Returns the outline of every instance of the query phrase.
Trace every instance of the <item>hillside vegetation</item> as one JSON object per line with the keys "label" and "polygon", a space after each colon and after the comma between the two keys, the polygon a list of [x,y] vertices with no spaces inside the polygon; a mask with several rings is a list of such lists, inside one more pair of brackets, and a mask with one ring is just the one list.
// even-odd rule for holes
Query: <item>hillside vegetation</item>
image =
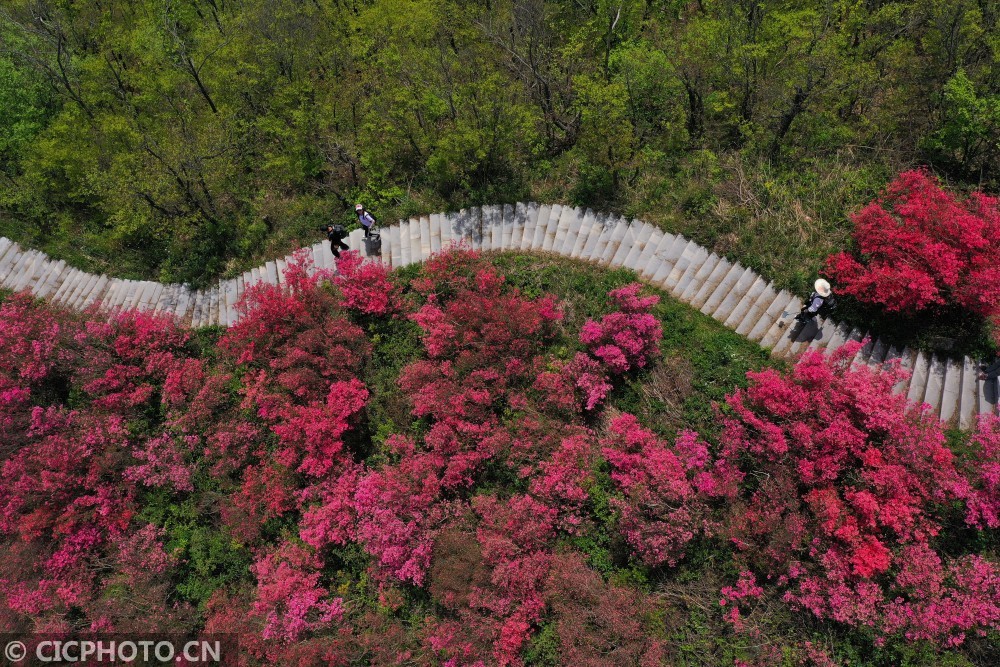
{"label": "hillside vegetation", "polygon": [[868,201],[903,167],[926,162],[956,186],[996,186],[1000,142],[999,3],[988,0],[805,1],[463,0],[244,0],[134,0],[5,0],[0,15],[0,231],[90,270],[197,283],[277,255],[313,236],[319,221],[345,217],[358,199],[387,219],[481,203],[535,199],[611,210],[648,219],[751,266],[785,287],[805,290],[825,256],[848,246],[847,213]]}
{"label": "hillside vegetation", "polygon": [[848,367],[860,344],[850,344],[829,358],[809,353],[793,368],[773,364],[760,349],[712,320],[634,282],[635,274],[512,255],[492,259],[457,250],[395,273],[346,253],[338,275],[309,275],[294,262],[283,288],[262,284],[249,289],[239,322],[225,331],[183,329],[168,319],[133,311],[111,317],[67,312],[18,293],[0,303],[0,624],[9,633],[228,633],[238,637],[243,665],[444,667],[670,666],[996,665],[999,656],[1000,419],[984,418],[974,433],[945,435],[938,421],[890,392],[899,372]]}

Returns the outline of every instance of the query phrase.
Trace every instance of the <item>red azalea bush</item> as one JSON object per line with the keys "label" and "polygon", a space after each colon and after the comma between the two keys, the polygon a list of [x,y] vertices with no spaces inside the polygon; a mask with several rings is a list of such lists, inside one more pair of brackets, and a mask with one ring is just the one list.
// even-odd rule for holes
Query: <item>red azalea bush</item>
{"label": "red azalea bush", "polygon": [[[167,319],[126,312],[105,323],[93,314],[76,317],[17,295],[0,304],[0,549],[0,624],[14,631],[238,632],[246,664],[372,664],[519,665],[549,649],[573,664],[670,665],[674,657],[662,626],[674,611],[672,598],[625,582],[675,567],[693,550],[731,544],[740,576],[708,591],[732,626],[749,632],[755,607],[776,600],[824,619],[894,637],[949,645],[998,625],[997,565],[981,555],[947,556],[935,548],[948,516],[964,516],[972,531],[997,527],[997,420],[985,420],[959,460],[945,446],[939,425],[889,393],[896,376],[846,368],[850,347],[831,360],[808,354],[790,375],[764,370],[728,399],[719,444],[688,430],[664,438],[644,427],[634,415],[601,410],[620,374],[655,364],[662,330],[636,284],[610,292],[617,310],[585,325],[585,333],[567,332],[559,304],[552,297],[528,298],[474,252],[461,250],[432,257],[405,297],[384,271],[347,259],[337,277],[293,263],[285,285],[253,287],[240,307],[241,318],[211,349]],[[368,416],[385,385],[363,381],[377,357],[363,328],[380,321],[403,327],[402,314],[418,326],[421,352],[398,371],[399,408],[413,423],[393,434]],[[807,645],[802,654],[819,663],[824,649]]]}
{"label": "red azalea bush", "polygon": [[1000,310],[1000,268],[996,260],[1000,253],[1000,200],[977,192],[962,201],[942,190],[935,178],[922,169],[901,173],[879,198],[851,217],[855,226],[854,237],[860,257],[839,253],[828,257],[825,271],[840,292],[851,295],[866,303],[878,304],[890,312],[917,311],[937,306],[956,305],[986,317]]}
{"label": "red azalea bush", "polygon": [[724,418],[722,457],[739,465],[747,480],[729,514],[727,534],[746,562],[777,586],[785,603],[846,625],[874,628],[882,637],[900,633],[911,639],[927,639],[947,645],[961,643],[968,631],[983,632],[1000,624],[1000,567],[979,557],[941,558],[931,544],[942,529],[944,506],[969,497],[968,483],[956,467],[954,454],[946,447],[940,423],[929,414],[907,409],[904,396],[891,394],[899,372],[849,367],[860,344],[848,344],[826,359],[821,353],[806,354],[789,376],[770,370],[750,374],[751,385],[728,398],[731,415]]}

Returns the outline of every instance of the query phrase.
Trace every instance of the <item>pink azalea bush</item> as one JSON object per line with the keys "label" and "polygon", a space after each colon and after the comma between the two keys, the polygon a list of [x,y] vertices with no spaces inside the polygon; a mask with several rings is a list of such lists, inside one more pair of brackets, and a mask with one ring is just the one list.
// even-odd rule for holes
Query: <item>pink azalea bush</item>
{"label": "pink azalea bush", "polygon": [[[650,311],[657,301],[632,284],[607,295],[615,311],[572,332],[553,297],[528,297],[474,252],[461,249],[433,257],[407,288],[348,253],[337,277],[294,262],[282,286],[257,285],[239,306],[241,320],[212,344],[164,318],[134,313],[74,316],[17,294],[0,304],[0,549],[0,625],[22,632],[236,632],[246,664],[521,666],[549,651],[576,665],[659,665],[677,662],[667,626],[680,610],[669,589],[675,568],[692,566],[691,553],[710,553],[734,576],[708,584],[699,608],[717,612],[705,621],[751,637],[746,664],[772,664],[783,656],[759,637],[758,609],[780,604],[825,623],[870,633],[880,642],[925,642],[941,650],[966,643],[1000,624],[997,565],[987,552],[944,553],[937,544],[959,525],[977,536],[997,528],[999,421],[985,418],[957,456],[947,447],[939,424],[890,393],[899,374],[849,368],[850,348],[829,359],[809,354],[791,371],[761,370],[719,410],[720,433],[656,432],[606,402],[623,376],[657,364],[662,328]],[[369,341],[367,331],[405,330],[417,351],[399,361]],[[797,643],[796,658],[830,665],[825,646]]]}
{"label": "pink azalea bush", "polygon": [[744,561],[774,584],[781,599],[793,607],[846,625],[872,628],[883,637],[895,634],[950,645],[961,643],[968,631],[983,632],[1000,624],[1000,567],[974,555],[951,560],[940,557],[930,543],[942,530],[941,506],[968,498],[968,481],[961,475],[938,422],[930,415],[907,407],[905,397],[891,393],[899,372],[849,368],[859,344],[848,344],[826,359],[821,353],[806,354],[788,376],[772,370],[750,373],[751,385],[729,396],[720,455],[737,464],[753,485],[744,485],[729,514],[727,534]]}
{"label": "pink azalea bush", "polygon": [[581,330],[580,339],[590,350],[593,355],[599,359],[614,373],[621,374],[633,368],[644,368],[658,353],[658,344],[662,336],[662,328],[659,321],[648,311],[660,301],[656,296],[639,297],[640,283],[633,283],[608,294],[618,306],[617,311],[604,316],[600,321],[588,320]]}

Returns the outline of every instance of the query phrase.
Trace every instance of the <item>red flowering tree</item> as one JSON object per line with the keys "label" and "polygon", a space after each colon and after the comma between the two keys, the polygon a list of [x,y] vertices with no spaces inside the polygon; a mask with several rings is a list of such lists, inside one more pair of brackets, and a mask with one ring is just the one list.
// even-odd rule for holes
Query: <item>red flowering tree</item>
{"label": "red flowering tree", "polygon": [[855,226],[854,237],[859,256],[840,252],[827,258],[825,272],[835,283],[839,292],[851,295],[865,303],[877,304],[891,312],[924,310],[936,306],[957,305],[985,317],[997,312],[1000,307],[1000,205],[997,198],[977,192],[962,200],[944,191],[932,176],[923,169],[901,173],[879,198],[851,217]]}

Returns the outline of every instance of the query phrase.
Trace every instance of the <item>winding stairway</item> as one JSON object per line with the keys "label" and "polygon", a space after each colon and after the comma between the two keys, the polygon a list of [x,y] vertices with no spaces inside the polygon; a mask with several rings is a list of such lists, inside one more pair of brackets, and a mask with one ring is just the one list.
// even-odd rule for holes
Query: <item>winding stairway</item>
{"label": "winding stairway", "polygon": [[[870,339],[865,331],[822,318],[798,330],[788,324],[801,307],[801,299],[778,289],[750,269],[729,261],[680,236],[670,235],[647,223],[556,204],[521,203],[470,208],[454,213],[425,215],[382,230],[380,248],[367,245],[359,228],[349,235],[348,246],[393,268],[421,261],[457,240],[484,251],[515,250],[548,252],[608,266],[630,268],[646,280],[771,351],[772,355],[789,358],[811,349],[833,350],[849,341],[869,339],[853,361],[874,366],[898,359],[912,376],[895,387],[912,401],[925,403],[947,423],[971,429],[978,414],[997,413],[996,384],[977,381],[978,366],[971,358],[956,360],[886,344],[880,339]],[[85,273],[0,236],[0,285],[13,290],[29,290],[37,296],[76,310],[96,306],[111,311],[133,308],[171,314],[189,326],[229,325],[237,320],[236,304],[247,287],[259,281],[281,285],[289,258],[275,259],[234,279],[222,280],[207,290],[192,291],[184,285],[119,279]],[[325,241],[310,247],[315,267],[334,270],[335,261]]]}

